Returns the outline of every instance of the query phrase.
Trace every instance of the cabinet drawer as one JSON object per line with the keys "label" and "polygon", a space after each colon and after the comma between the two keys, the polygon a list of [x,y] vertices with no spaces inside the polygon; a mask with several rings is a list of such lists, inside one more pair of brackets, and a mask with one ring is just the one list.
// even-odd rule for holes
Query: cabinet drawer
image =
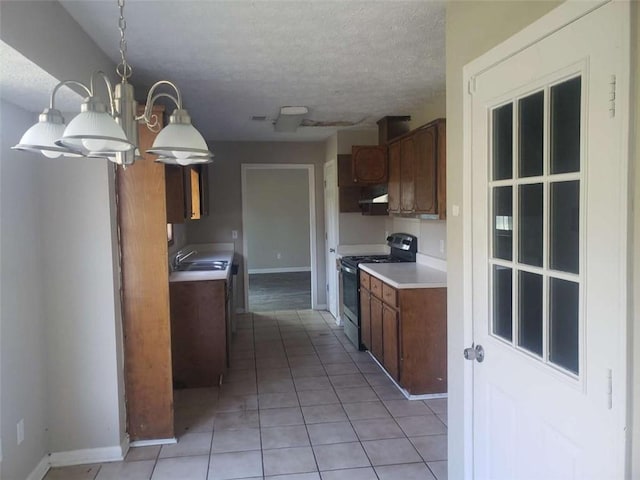
{"label": "cabinet drawer", "polygon": [[370,276],[369,274],[362,271],[360,271],[360,286],[368,290],[370,290]]}
{"label": "cabinet drawer", "polygon": [[397,304],[397,290],[393,287],[390,286],[383,282],[382,289],[382,298],[385,303],[396,308]]}
{"label": "cabinet drawer", "polygon": [[382,299],[382,286],[383,282],[375,277],[371,277],[370,279],[370,283],[371,287],[370,289],[372,294],[376,296],[378,298]]}

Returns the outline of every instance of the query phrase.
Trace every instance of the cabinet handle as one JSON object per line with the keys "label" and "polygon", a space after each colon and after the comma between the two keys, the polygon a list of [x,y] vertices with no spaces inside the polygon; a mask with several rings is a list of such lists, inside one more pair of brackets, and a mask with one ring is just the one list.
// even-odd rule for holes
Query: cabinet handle
{"label": "cabinet handle", "polygon": [[355,178],[353,179],[354,183],[357,183],[359,181],[357,180],[359,179]]}

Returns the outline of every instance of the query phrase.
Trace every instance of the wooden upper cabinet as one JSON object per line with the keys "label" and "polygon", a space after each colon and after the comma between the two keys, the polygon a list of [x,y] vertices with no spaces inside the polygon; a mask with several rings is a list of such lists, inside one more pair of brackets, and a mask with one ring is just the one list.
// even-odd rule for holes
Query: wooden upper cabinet
{"label": "wooden upper cabinet", "polygon": [[398,137],[410,131],[410,126],[411,116],[386,116],[377,121],[379,138],[378,145],[384,145]]}
{"label": "wooden upper cabinet", "polygon": [[359,185],[354,182],[354,177],[352,173],[352,156],[349,154],[337,154],[338,172],[338,187],[359,187]]}
{"label": "wooden upper cabinet", "polygon": [[414,135],[402,139],[400,146],[401,155],[400,182],[401,195],[400,204],[402,213],[411,213],[415,212],[415,177],[416,163],[418,161]]}
{"label": "wooden upper cabinet", "polygon": [[210,200],[209,189],[209,166],[205,164],[199,166],[200,170],[200,183],[201,213],[201,217],[205,217],[209,215],[210,208],[209,204]]}
{"label": "wooden upper cabinet", "polygon": [[207,165],[196,165],[185,167],[170,165],[165,165],[167,216],[167,223],[183,223],[187,220],[196,220],[208,215],[209,210],[208,177]]}
{"label": "wooden upper cabinet", "polygon": [[416,153],[414,199],[414,207],[416,212],[422,213],[433,214],[437,213],[436,192],[437,187],[436,170],[437,161],[436,156],[437,127],[433,125],[427,128],[417,130],[414,136],[415,149]]}
{"label": "wooden upper cabinet", "polygon": [[446,206],[446,119],[439,119],[437,122],[437,139],[436,143],[437,147],[437,164],[436,168],[437,176],[437,208],[440,219],[446,219],[446,215],[447,211]]}
{"label": "wooden upper cabinet", "polygon": [[179,166],[169,165],[165,165],[166,197],[167,223],[175,224],[178,223],[184,223],[187,219],[191,217],[191,203],[184,200],[190,195],[187,190],[184,177],[184,168]]}
{"label": "wooden upper cabinet", "polygon": [[439,119],[415,130],[389,144],[389,212],[405,214],[437,214],[440,219],[446,219],[446,124],[444,119]]}
{"label": "wooden upper cabinet", "polygon": [[353,180],[357,185],[370,184],[382,184],[387,182],[387,146],[352,146],[352,170]]}
{"label": "wooden upper cabinet", "polygon": [[400,176],[401,154],[401,146],[400,142],[396,142],[389,145],[388,154],[388,159],[389,163],[388,168],[388,211],[391,213],[400,213]]}

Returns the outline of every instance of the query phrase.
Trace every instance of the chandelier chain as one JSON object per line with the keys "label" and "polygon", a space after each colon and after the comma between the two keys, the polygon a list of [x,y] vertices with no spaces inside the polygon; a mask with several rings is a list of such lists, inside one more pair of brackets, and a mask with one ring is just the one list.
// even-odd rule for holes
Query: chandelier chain
{"label": "chandelier chain", "polygon": [[132,75],[132,67],[128,64],[126,59],[127,45],[125,34],[127,24],[124,15],[125,0],[118,0],[118,3],[120,14],[118,22],[118,26],[120,33],[120,51],[121,61],[116,70],[117,74],[125,81]]}

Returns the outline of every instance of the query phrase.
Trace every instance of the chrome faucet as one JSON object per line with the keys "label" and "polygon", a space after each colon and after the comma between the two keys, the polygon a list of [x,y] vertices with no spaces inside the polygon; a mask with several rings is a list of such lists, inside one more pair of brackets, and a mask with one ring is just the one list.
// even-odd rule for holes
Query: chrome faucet
{"label": "chrome faucet", "polygon": [[173,265],[173,269],[177,269],[181,263],[182,262],[192,255],[196,254],[198,252],[195,250],[193,250],[189,252],[184,252],[180,251],[175,255]]}

